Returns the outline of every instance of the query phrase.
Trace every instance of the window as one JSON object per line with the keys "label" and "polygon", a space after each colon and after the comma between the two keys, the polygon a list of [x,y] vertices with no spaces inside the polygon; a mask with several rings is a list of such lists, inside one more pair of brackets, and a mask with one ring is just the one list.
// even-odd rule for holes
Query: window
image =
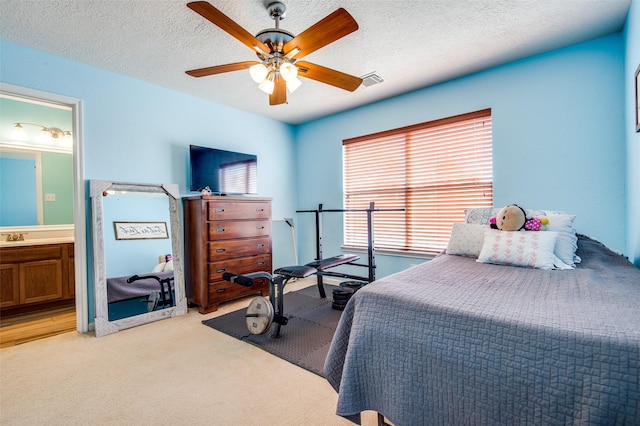
{"label": "window", "polygon": [[257,193],[257,162],[254,160],[248,160],[246,161],[239,161],[231,163],[222,164],[220,167],[219,176],[221,185],[220,188],[224,188],[224,192],[243,194],[252,194]]}
{"label": "window", "polygon": [[[399,212],[374,212],[374,239],[376,249],[435,254],[446,248],[453,223],[464,221],[464,209],[475,207],[492,207],[493,200],[491,109],[470,113],[351,139],[343,140],[345,209],[367,209],[372,201],[378,209],[406,209]],[[367,246],[366,215],[359,212],[346,212],[345,217],[345,245],[357,248]]]}

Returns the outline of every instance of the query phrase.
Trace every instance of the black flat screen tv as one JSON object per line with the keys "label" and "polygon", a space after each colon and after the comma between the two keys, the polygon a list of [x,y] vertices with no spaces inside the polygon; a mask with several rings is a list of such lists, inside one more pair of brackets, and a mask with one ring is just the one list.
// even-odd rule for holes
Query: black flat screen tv
{"label": "black flat screen tv", "polygon": [[227,195],[236,195],[257,194],[257,156],[248,154],[205,147],[190,145],[190,162],[191,176],[190,190],[199,192],[208,187],[212,194]]}

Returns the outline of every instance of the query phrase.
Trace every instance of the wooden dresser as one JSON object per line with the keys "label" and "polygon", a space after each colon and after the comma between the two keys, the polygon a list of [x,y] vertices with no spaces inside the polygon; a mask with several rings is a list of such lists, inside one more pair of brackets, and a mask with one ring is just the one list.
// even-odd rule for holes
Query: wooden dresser
{"label": "wooden dresser", "polygon": [[201,314],[216,311],[220,303],[252,294],[261,294],[267,297],[269,288],[267,279],[255,280],[254,285],[249,288],[222,280],[223,272],[242,274],[260,271],[272,272],[271,207],[271,199],[249,197],[209,196],[183,197],[184,209],[185,254],[185,283],[189,303],[198,307]]}

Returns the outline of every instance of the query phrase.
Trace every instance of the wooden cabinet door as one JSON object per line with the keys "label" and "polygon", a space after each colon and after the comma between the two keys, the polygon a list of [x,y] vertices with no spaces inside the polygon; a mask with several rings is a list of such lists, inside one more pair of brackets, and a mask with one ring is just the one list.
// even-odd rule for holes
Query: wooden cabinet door
{"label": "wooden cabinet door", "polygon": [[0,266],[0,308],[15,306],[20,303],[19,269],[18,264],[5,264]]}
{"label": "wooden cabinet door", "polygon": [[20,291],[22,302],[26,304],[54,300],[62,298],[63,292],[62,267],[62,263],[60,259],[33,261],[20,264]]}

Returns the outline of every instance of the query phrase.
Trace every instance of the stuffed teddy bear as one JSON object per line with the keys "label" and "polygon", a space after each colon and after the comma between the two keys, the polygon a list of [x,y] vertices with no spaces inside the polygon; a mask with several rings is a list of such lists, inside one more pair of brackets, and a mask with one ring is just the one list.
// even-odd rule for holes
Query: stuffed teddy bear
{"label": "stuffed teddy bear", "polygon": [[490,228],[508,231],[518,231],[524,229],[534,231],[540,231],[543,226],[548,224],[548,219],[544,217],[540,218],[536,217],[527,217],[525,210],[521,207],[515,204],[514,204],[503,207],[497,214],[496,217],[490,219]]}

